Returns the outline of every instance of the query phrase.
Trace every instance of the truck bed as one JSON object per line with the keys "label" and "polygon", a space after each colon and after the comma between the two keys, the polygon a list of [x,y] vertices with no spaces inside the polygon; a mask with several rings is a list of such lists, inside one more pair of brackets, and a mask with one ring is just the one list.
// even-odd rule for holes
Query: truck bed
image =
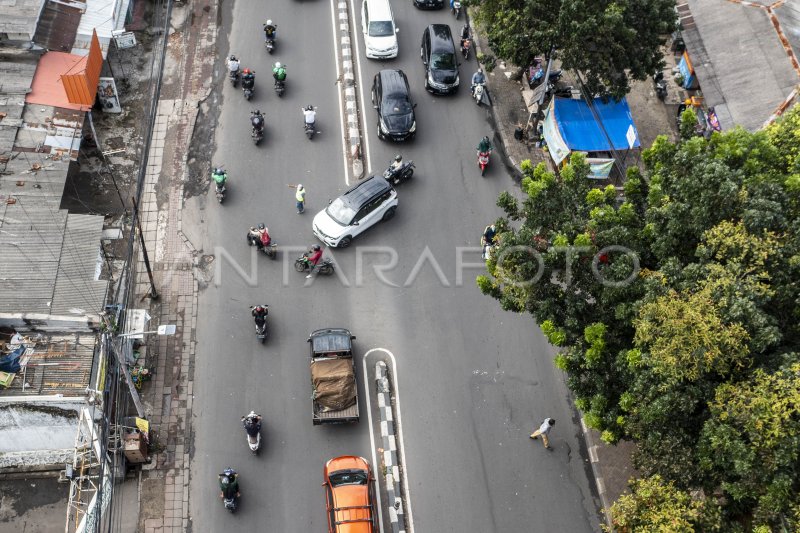
{"label": "truck bed", "polygon": [[317,402],[312,402],[313,408],[313,424],[317,425],[325,423],[346,423],[357,422],[359,418],[358,402],[345,409],[337,411],[319,411]]}

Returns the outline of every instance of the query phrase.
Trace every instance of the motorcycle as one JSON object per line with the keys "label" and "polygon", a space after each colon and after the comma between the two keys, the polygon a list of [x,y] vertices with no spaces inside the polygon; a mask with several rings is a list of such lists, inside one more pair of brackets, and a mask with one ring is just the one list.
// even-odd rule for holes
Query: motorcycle
{"label": "motorcycle", "polygon": [[484,97],[485,85],[484,83],[480,83],[475,85],[472,92],[473,98],[475,99],[476,105],[480,105],[483,101]]}
{"label": "motorcycle", "polygon": [[549,83],[546,92],[546,97],[548,98],[552,97],[571,98],[573,97],[573,93],[576,89],[571,85],[555,84]]}
{"label": "motorcycle", "polygon": [[[542,83],[544,80],[545,68],[538,62],[536,66],[530,66],[528,82],[531,89],[533,89]],[[559,70],[551,71],[548,77],[548,83],[555,84],[560,80],[563,75],[563,71],[560,68]]]}
{"label": "motorcycle", "polygon": [[[320,261],[317,266],[317,272],[322,275],[331,275],[334,271],[334,263],[329,259],[325,258]],[[309,271],[312,265],[308,259],[307,254],[304,254],[296,260],[294,265],[297,272],[302,272]]]}
{"label": "motorcycle", "polygon": [[253,455],[257,455],[260,448],[261,436],[260,432],[262,423],[261,420],[255,421],[261,417],[252,410],[249,414],[241,419],[246,432],[248,445]]}
{"label": "motorcycle", "polygon": [[251,114],[251,137],[255,145],[258,145],[263,138],[264,121],[264,117],[259,113],[253,111]]}
{"label": "motorcycle", "polygon": [[215,183],[215,192],[217,200],[220,204],[224,201],[226,194],[227,172],[221,168],[215,167],[212,171],[212,178]]}
{"label": "motorcycle", "polygon": [[[268,305],[263,306],[267,312],[263,315],[258,314],[254,317],[256,334],[258,341],[259,339],[263,345],[268,335],[268,332],[266,320],[266,315],[268,312]],[[251,306],[251,311],[253,308]]]}
{"label": "motorcycle", "polygon": [[[237,503],[238,495],[234,494],[230,497],[223,497],[223,502],[225,509],[232,513],[236,511],[237,507]],[[230,468],[226,468],[220,476],[221,479],[224,476],[228,477],[237,476],[237,474],[234,470]]]}
{"label": "motorcycle", "polygon": [[666,98],[668,93],[666,80],[665,82],[663,72],[658,72],[653,76],[654,88],[657,96],[659,100],[663,102]]}
{"label": "motorcycle", "polygon": [[481,171],[481,176],[485,176],[485,171],[489,163],[491,151],[482,152],[484,151],[478,153],[478,165]]}
{"label": "motorcycle", "polygon": [[412,160],[403,162],[399,169],[396,169],[390,166],[384,171],[383,176],[387,181],[395,185],[410,179],[413,175],[415,166]]}
{"label": "motorcycle", "polygon": [[270,38],[268,37],[265,41],[265,47],[268,53],[272,54],[275,44],[275,40],[274,38]]}
{"label": "motorcycle", "polygon": [[[305,121],[305,114],[304,115],[304,122],[303,120],[304,130],[306,135],[309,140],[312,140],[316,132],[315,125],[315,121],[310,123]],[[305,113],[305,109],[301,107],[301,110]],[[313,109],[316,111],[316,108]]]}
{"label": "motorcycle", "polygon": [[242,88],[245,99],[249,101],[252,96],[253,96],[254,92],[255,81],[255,77],[246,75],[242,79]]}
{"label": "motorcycle", "polygon": [[462,42],[461,48],[462,54],[465,60],[469,60],[469,56],[471,47],[471,40],[469,39],[463,39]]}
{"label": "motorcycle", "polygon": [[259,251],[261,251],[271,259],[275,259],[277,254],[277,248],[278,244],[274,240],[270,240],[269,244],[265,244],[261,239],[253,234],[251,231],[248,231],[247,238],[249,246],[257,246]]}
{"label": "motorcycle", "polygon": [[455,15],[456,19],[459,19],[461,14],[462,6],[461,2],[457,1],[454,1],[452,7],[452,13]]}
{"label": "motorcycle", "polygon": [[283,80],[277,80],[276,78],[274,86],[276,93],[279,97],[282,97],[284,92],[285,92],[285,81]]}
{"label": "motorcycle", "polygon": [[240,76],[239,69],[235,69],[237,70],[229,70],[229,78],[234,89],[237,85]]}

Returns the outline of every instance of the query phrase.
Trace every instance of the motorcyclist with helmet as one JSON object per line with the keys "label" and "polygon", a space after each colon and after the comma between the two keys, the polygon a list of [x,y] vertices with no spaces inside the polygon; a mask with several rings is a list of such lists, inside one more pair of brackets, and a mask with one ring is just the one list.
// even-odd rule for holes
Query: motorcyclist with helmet
{"label": "motorcyclist with helmet", "polygon": [[316,112],[313,105],[309,105],[304,108],[302,108],[304,116],[304,120],[305,124],[310,125],[316,124],[315,123]]}
{"label": "motorcyclist with helmet", "polygon": [[265,36],[264,37],[266,42],[269,40],[275,40],[277,36],[277,25],[271,20],[267,20],[263,27]]}
{"label": "motorcyclist with helmet", "polygon": [[475,90],[476,85],[485,85],[486,81],[482,68],[478,68],[478,69],[473,75],[471,81],[471,92],[474,98]]}
{"label": "motorcyclist with helmet", "polygon": [[271,238],[268,229],[263,222],[256,227],[251,227],[248,233],[248,240],[251,245],[256,245],[260,251],[260,249],[271,244]]}
{"label": "motorcyclist with helmet", "polygon": [[493,149],[490,141],[488,136],[484,136],[481,140],[476,148],[479,156],[482,153],[491,153]]}
{"label": "motorcyclist with helmet", "polygon": [[256,324],[260,326],[265,321],[268,314],[268,305],[264,304],[262,305],[260,304],[258,305],[251,306],[251,313],[255,320]]}
{"label": "motorcyclist with helmet", "polygon": [[285,65],[281,64],[280,62],[276,62],[274,65],[272,72],[273,72],[273,76],[276,82],[280,81],[281,82],[285,81],[286,77],[286,69]]}
{"label": "motorcyclist with helmet", "polygon": [[250,90],[254,89],[255,79],[255,72],[248,68],[245,68],[242,72],[241,78],[242,84],[242,89],[250,89]]}
{"label": "motorcyclist with helmet", "polygon": [[251,411],[248,415],[244,416],[241,420],[246,431],[249,436],[255,437],[261,429],[262,423],[262,417],[253,411]]}
{"label": "motorcyclist with helmet", "polygon": [[224,499],[231,499],[240,497],[238,482],[238,473],[231,468],[227,468],[219,475],[220,493],[220,497]]}
{"label": "motorcyclist with helmet", "polygon": [[320,245],[316,244],[311,247],[310,252],[305,254],[307,260],[311,268],[306,278],[311,278],[317,267],[317,266],[321,259],[323,254]]}
{"label": "motorcyclist with helmet", "polygon": [[263,114],[262,114],[260,110],[255,111],[251,112],[251,123],[254,133],[262,133],[264,126],[265,122],[265,118]]}
{"label": "motorcyclist with helmet", "polygon": [[227,60],[226,65],[227,63],[227,68],[229,72],[229,76],[234,80],[238,79],[239,74],[240,64],[239,60],[237,59],[235,55],[231,55]]}

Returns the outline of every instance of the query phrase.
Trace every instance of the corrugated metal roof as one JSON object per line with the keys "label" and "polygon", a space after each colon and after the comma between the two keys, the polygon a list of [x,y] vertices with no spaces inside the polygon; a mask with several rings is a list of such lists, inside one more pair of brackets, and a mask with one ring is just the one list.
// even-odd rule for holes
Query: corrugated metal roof
{"label": "corrugated metal roof", "polygon": [[102,310],[108,285],[107,280],[97,280],[100,241],[103,223],[102,216],[69,214],[55,206],[44,206],[30,198],[14,196],[15,203],[0,202],[0,255],[3,259],[0,269],[0,312],[31,312],[61,314],[84,313],[95,313]]}
{"label": "corrugated metal roof", "polygon": [[90,385],[96,344],[96,334],[84,334],[70,335],[57,334],[37,338],[35,346],[25,366],[8,388],[0,388],[0,396],[37,395],[61,394],[67,397],[84,397],[86,387]]}
{"label": "corrugated metal roof", "polygon": [[46,4],[42,13],[33,39],[35,43],[50,50],[65,52],[70,52],[75,42],[78,27],[83,13],[86,8],[85,2],[73,2],[72,6],[50,0]]}
{"label": "corrugated metal roof", "polygon": [[34,35],[39,17],[45,0],[4,0],[0,8],[0,33],[20,34],[24,34],[30,37]]}

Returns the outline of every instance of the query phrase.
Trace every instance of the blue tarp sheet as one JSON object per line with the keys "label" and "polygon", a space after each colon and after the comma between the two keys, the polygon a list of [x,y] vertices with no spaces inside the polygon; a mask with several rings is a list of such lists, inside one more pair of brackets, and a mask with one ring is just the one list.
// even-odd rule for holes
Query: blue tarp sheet
{"label": "blue tarp sheet", "polygon": [[18,373],[21,369],[19,360],[24,354],[26,349],[24,345],[22,345],[14,351],[4,356],[0,357],[0,371],[11,373]]}
{"label": "blue tarp sheet", "polygon": [[[563,98],[554,98],[553,105],[554,117],[561,135],[568,148],[573,151],[597,152],[610,150],[609,143],[588,106],[583,100]],[[627,102],[624,98],[618,102],[611,100],[606,104],[599,98],[594,100],[594,104],[607,133],[616,150],[625,150],[630,148],[626,135],[632,125],[636,136],[633,147],[640,147],[640,141]]]}

